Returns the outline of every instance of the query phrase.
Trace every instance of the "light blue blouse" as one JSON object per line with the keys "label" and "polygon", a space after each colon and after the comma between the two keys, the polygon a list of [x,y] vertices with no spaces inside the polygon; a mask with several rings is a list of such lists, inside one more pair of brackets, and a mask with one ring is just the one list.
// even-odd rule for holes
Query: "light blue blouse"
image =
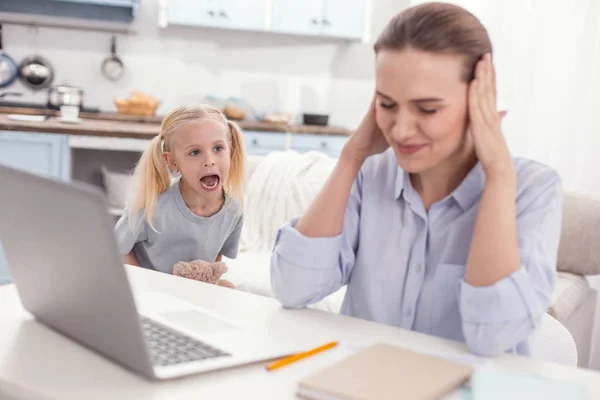
{"label": "light blue blouse", "polygon": [[452,193],[426,211],[420,197],[413,187],[408,175],[399,168],[393,152],[389,150],[366,160],[352,187],[341,235],[328,238],[307,238],[294,229],[296,218],[278,231],[271,262],[271,281],[274,294],[285,307],[302,307],[318,301],[347,284],[347,290],[340,312],[344,314],[464,342],[477,355],[497,355],[504,352],[530,354],[529,338],[549,305],[555,283],[555,272],[562,217],[562,195],[561,180],[555,171],[539,163],[524,159],[515,159],[518,187],[516,200],[518,240],[521,268],[506,278],[486,287],[474,287],[464,281],[465,268],[485,180],[485,176],[480,164],[476,165]]}

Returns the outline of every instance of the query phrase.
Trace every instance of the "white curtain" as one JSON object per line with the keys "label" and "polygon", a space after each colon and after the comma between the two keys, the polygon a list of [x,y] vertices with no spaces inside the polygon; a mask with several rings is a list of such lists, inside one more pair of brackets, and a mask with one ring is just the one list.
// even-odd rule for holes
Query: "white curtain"
{"label": "white curtain", "polygon": [[[513,154],[538,160],[555,168],[562,176],[564,189],[600,195],[600,98],[600,0],[451,0],[450,2],[463,6],[481,19],[490,34],[494,48],[494,57],[497,70],[498,98],[500,108],[508,110],[508,114],[503,123],[503,130]],[[412,0],[413,5],[425,1]]]}

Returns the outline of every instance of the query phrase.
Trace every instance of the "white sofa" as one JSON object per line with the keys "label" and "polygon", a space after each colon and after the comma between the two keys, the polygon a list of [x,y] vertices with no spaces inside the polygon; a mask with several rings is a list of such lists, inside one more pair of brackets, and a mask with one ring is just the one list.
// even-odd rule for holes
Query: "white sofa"
{"label": "white sofa", "polygon": [[[596,305],[597,291],[591,288],[586,279],[586,275],[600,274],[600,200],[575,194],[565,194],[565,200],[563,229],[559,253],[557,283],[552,304],[547,313],[566,327],[572,336],[577,346],[578,365],[587,367],[589,362]],[[230,268],[225,277],[235,283],[238,289],[266,296],[272,297],[269,268],[271,252],[269,248],[264,248],[258,251],[241,251],[235,260],[225,260]],[[346,289],[342,288],[337,292],[310,307],[332,312],[338,312]],[[252,191],[252,186],[262,183],[251,179],[256,170],[266,158],[259,156],[249,156],[248,191]],[[318,175],[322,185],[329,171],[319,171]],[[246,219],[252,218],[253,208],[246,211]],[[294,215],[284,215],[282,221],[275,221],[278,225]],[[268,230],[262,234],[275,235],[272,231]],[[336,163],[326,163],[329,169]],[[282,199],[289,194],[281,193]]]}

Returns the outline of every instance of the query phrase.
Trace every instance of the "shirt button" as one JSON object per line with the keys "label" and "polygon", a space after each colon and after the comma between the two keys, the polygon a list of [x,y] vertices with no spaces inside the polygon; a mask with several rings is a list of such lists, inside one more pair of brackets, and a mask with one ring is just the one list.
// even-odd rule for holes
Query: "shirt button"
{"label": "shirt button", "polygon": [[406,316],[409,317],[411,317],[412,313],[412,309],[410,308],[411,307],[407,308],[406,312]]}
{"label": "shirt button", "polygon": [[419,273],[421,272],[422,268],[422,264],[417,264],[416,268],[416,272]]}

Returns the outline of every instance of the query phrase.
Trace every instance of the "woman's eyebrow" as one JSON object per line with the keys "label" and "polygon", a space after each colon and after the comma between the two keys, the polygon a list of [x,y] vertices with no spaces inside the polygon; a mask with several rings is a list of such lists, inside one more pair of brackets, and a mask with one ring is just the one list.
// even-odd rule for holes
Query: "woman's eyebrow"
{"label": "woman's eyebrow", "polygon": [[430,97],[428,98],[422,98],[412,99],[411,101],[414,103],[422,103],[437,102],[441,102],[444,100],[441,98],[434,97]]}
{"label": "woman's eyebrow", "polygon": [[378,90],[376,91],[376,95],[377,95],[386,99],[387,100],[393,101],[393,99],[389,96],[385,94]]}
{"label": "woman's eyebrow", "polygon": [[[426,98],[421,98],[411,99],[410,101],[418,104],[422,103],[441,102],[443,101],[443,99],[438,97],[424,97]],[[385,94],[378,90],[377,89],[376,94],[381,97],[382,97],[387,100],[392,101],[394,101],[391,97]]]}

